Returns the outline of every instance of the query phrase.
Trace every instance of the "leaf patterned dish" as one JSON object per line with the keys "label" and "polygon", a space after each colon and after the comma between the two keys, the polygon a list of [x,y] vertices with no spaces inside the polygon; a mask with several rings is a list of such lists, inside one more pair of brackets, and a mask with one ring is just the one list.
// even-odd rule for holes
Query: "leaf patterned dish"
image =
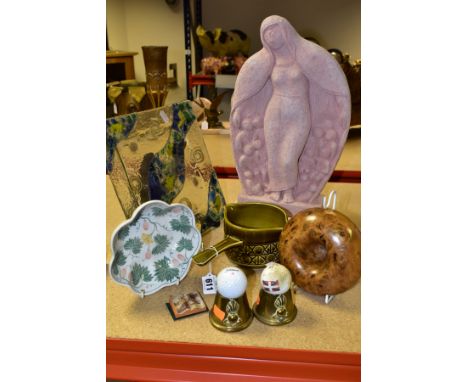
{"label": "leaf patterned dish", "polygon": [[192,211],[186,206],[182,204],[168,204],[159,200],[153,200],[140,205],[134,212],[132,217],[119,225],[112,235],[111,242],[112,259],[109,265],[109,271],[113,280],[128,287],[141,296],[152,294],[165,287],[179,283],[188,273],[193,255],[197,253],[201,245],[201,234],[195,227],[195,218]]}

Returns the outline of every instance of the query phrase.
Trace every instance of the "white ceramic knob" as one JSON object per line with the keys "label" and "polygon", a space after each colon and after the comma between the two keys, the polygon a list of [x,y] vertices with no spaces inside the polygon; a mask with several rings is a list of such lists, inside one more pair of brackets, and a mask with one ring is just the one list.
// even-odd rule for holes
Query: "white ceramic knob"
{"label": "white ceramic knob", "polygon": [[246,290],[247,286],[247,280],[246,276],[243,271],[236,267],[229,267],[222,269],[217,276],[217,285],[218,291],[222,296],[226,298],[233,299],[237,298],[243,295]]}
{"label": "white ceramic knob", "polygon": [[278,295],[286,293],[289,289],[292,281],[291,275],[288,269],[284,266],[278,263],[271,262],[267,264],[260,277],[263,290],[269,294]]}

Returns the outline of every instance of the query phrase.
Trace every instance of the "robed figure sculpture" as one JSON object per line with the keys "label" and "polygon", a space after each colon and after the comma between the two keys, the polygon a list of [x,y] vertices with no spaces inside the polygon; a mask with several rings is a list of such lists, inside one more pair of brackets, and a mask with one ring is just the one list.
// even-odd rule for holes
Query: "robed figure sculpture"
{"label": "robed figure sculpture", "polygon": [[231,103],[231,136],[238,174],[243,188],[238,201],[256,201],[277,203],[293,213],[303,209],[321,205],[321,191],[333,172],[343,148],[348,134],[351,112],[350,93],[345,75],[336,60],[322,47],[301,37],[285,18],[278,16],[270,16],[263,21],[260,30],[263,48],[248,59],[240,70]]}

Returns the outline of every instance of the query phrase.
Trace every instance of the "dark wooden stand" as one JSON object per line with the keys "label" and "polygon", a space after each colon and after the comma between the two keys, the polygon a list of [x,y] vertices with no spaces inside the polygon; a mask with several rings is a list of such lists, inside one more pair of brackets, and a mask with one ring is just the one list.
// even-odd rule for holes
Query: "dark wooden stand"
{"label": "dark wooden stand", "polygon": [[[125,80],[135,79],[134,62],[134,56],[138,54],[137,52],[111,51],[106,51],[106,75],[107,79],[106,82],[120,81]],[[123,67],[123,70],[119,69]],[[120,77],[118,78],[112,78],[114,77]]]}

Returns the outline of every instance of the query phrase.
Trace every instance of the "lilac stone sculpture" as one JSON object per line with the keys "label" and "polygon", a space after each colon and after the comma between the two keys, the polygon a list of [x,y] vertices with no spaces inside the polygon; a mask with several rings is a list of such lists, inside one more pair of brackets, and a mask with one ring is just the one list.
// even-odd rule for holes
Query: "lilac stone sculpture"
{"label": "lilac stone sculpture", "polygon": [[239,201],[269,202],[281,205],[293,214],[304,209],[321,205],[321,191],[333,172],[343,148],[348,134],[351,112],[350,92],[345,75],[337,62],[325,49],[301,37],[285,18],[278,16],[270,16],[263,21],[260,30],[263,48],[244,63],[237,79],[231,105],[231,136],[237,169],[243,190],[238,197]]}

